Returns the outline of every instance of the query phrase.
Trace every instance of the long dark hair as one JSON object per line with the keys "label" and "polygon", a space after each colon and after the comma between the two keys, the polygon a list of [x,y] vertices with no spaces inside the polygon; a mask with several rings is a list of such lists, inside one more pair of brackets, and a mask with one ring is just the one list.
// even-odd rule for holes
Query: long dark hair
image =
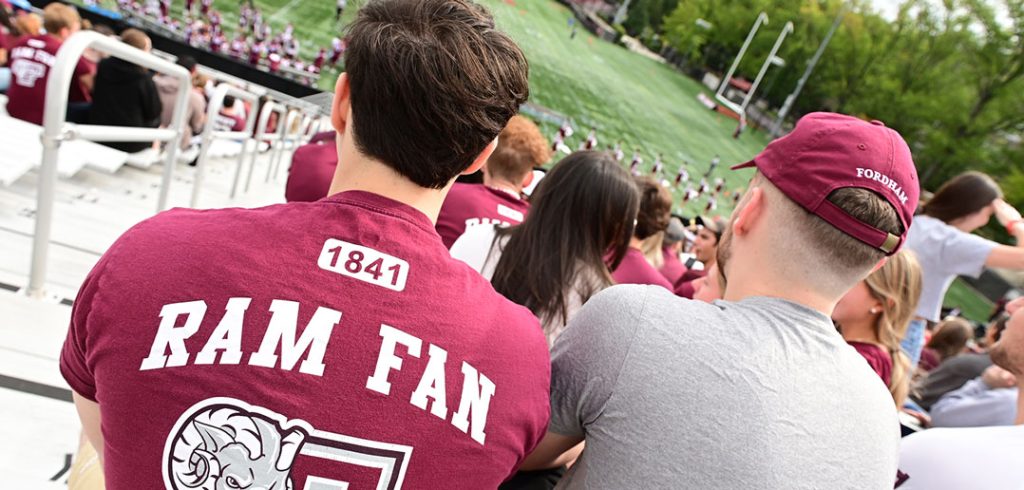
{"label": "long dark hair", "polygon": [[989,176],[983,173],[974,171],[968,171],[957,176],[943,184],[930,200],[922,206],[922,214],[932,217],[947,223],[972,214],[991,204],[994,200],[1002,198],[1002,193],[997,183]]}
{"label": "long dark hair", "polygon": [[[498,230],[497,240],[508,237],[492,278],[494,289],[510,300],[526,307],[540,318],[558,318],[564,323],[568,320],[567,304],[570,287],[583,286],[578,292],[585,301],[605,287],[613,284],[609,270],[618,266],[627,251],[639,204],[639,194],[632,178],[607,152],[579,151],[568,156],[555,165],[541,182],[533,195],[531,208],[523,223],[515,227]],[[577,284],[579,277],[596,278],[601,284]]]}

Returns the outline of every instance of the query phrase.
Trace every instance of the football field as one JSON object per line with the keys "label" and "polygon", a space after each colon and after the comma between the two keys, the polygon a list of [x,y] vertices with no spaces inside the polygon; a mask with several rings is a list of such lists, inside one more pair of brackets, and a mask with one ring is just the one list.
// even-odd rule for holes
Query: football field
{"label": "football field", "polygon": [[[729,172],[728,165],[748,160],[768,143],[767,135],[749,130],[737,140],[731,137],[737,121],[707,110],[695,97],[703,88],[700,83],[684,76],[670,66],[651,60],[617,45],[600,40],[581,28],[571,40],[568,20],[572,15],[568,8],[552,0],[478,0],[493,11],[499,29],[508,33],[520,44],[530,62],[531,102],[568,117],[573,121],[575,133],[566,143],[575,150],[595,126],[601,148],[621,141],[627,164],[634,149],[638,147],[644,160],[643,171],[649,171],[658,153],[664,154],[665,177],[672,181],[679,166],[685,161],[691,177],[697,178],[704,173],[714,155],[720,155],[721,164],[713,176],[726,179],[726,190],[742,189],[751,172]],[[366,0],[351,0],[341,22],[335,23],[335,2],[328,0],[255,0],[256,5],[269,17],[276,33],[291,21],[302,40],[302,55],[312,60],[320,46],[329,46],[331,40],[355,14],[356,7]],[[674,191],[676,210],[686,215],[701,213],[708,202],[703,198],[683,205],[681,188]],[[237,25],[238,0],[216,0],[214,5],[225,17],[227,26]],[[332,90],[337,71],[328,71],[321,76],[320,88]],[[719,197],[716,213],[727,214],[734,204],[731,198]],[[550,140],[557,129],[556,124],[542,123],[543,130]]]}
{"label": "football field", "polygon": [[[621,141],[627,165],[634,150],[638,148],[643,159],[642,171],[649,172],[657,155],[662,153],[665,166],[663,177],[672,181],[679,167],[685,161],[692,180],[699,180],[716,154],[720,156],[721,164],[709,180],[720,177],[726,180],[725,191],[742,189],[751,171],[731,172],[727,166],[748,160],[769,142],[765,134],[749,130],[737,140],[731,136],[737,124],[734,120],[708,110],[697,101],[696,96],[702,90],[710,94],[700,83],[684,76],[671,67],[596,38],[581,27],[571,40],[568,20],[573,16],[568,8],[552,0],[478,0],[492,10],[499,28],[508,33],[520,44],[530,62],[531,102],[568,118],[573,122],[575,134],[565,142],[572,149],[578,148],[592,127],[596,128],[599,147],[604,148]],[[350,0],[341,22],[335,22],[335,2],[330,0],[254,0],[278,34],[288,22],[294,26],[301,43],[301,56],[308,62],[339,33],[365,0]],[[214,9],[221,12],[230,40],[238,24],[239,0],[214,0]],[[706,197],[683,204],[682,189],[675,189],[675,210],[687,216],[703,212],[707,202]],[[339,70],[326,69],[320,78],[320,89],[331,90]],[[717,200],[718,209],[710,214],[728,214],[734,204],[731,197],[720,196]],[[180,19],[184,6],[184,0],[173,0],[172,15]],[[547,137],[552,138],[557,129],[556,124],[539,121]],[[103,0],[104,7],[116,9],[114,0]]]}

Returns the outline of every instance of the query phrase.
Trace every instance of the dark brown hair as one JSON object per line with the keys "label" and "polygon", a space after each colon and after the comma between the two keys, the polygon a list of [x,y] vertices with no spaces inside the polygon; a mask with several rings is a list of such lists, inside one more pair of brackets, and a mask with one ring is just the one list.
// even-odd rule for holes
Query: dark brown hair
{"label": "dark brown hair", "polygon": [[634,232],[635,236],[640,239],[645,239],[667,228],[671,215],[672,198],[670,192],[651,177],[645,176],[637,176],[635,181],[641,196],[636,225]]}
{"label": "dark brown hair", "polygon": [[511,118],[499,136],[497,147],[486,163],[486,171],[492,176],[519,183],[531,172],[534,167],[546,163],[550,156],[549,144],[536,125],[528,119],[520,115],[516,115]]}
{"label": "dark brown hair", "polygon": [[957,176],[943,184],[928,202],[923,205],[922,214],[932,217],[947,223],[972,214],[991,204],[995,200],[1003,197],[1002,192],[997,183],[989,176],[983,173],[974,171],[968,171]]}
{"label": "dark brown hair", "polygon": [[936,327],[935,332],[925,347],[935,350],[940,359],[940,362],[961,353],[966,346],[968,341],[973,337],[973,328],[969,322],[961,318],[955,318],[942,322]]}
{"label": "dark brown hair", "polygon": [[516,44],[505,34],[496,30],[493,18],[483,7],[466,0],[377,0],[365,3],[349,28],[345,65],[350,83],[354,142],[361,152],[382,162],[422,187],[441,188],[469,166],[485,147],[493,140],[528,97],[528,70],[526,58]]}
{"label": "dark brown hair", "polygon": [[[633,220],[639,205],[639,193],[629,173],[607,152],[579,151],[568,156],[555,165],[538,186],[525,221],[516,227],[498,230],[498,237],[509,236],[492,278],[494,289],[510,300],[530,309],[535,315],[567,321],[568,294],[574,287],[583,287],[578,291],[584,301],[604,288],[614,284],[609,272],[618,266],[626,252],[633,232]],[[600,284],[579,284],[581,278],[597,278]]]}

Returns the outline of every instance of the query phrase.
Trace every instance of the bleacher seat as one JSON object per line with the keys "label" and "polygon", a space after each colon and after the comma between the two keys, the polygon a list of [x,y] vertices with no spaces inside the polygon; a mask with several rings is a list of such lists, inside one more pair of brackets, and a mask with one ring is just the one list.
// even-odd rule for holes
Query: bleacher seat
{"label": "bleacher seat", "polygon": [[[7,186],[19,178],[31,169],[39,166],[42,159],[41,126],[23,121],[4,115],[0,115],[0,148],[5,148],[0,154],[0,182]],[[114,173],[127,159],[126,153],[89,141],[74,140],[62,144],[59,152],[57,173],[60,178],[70,178],[87,165],[105,172]]]}

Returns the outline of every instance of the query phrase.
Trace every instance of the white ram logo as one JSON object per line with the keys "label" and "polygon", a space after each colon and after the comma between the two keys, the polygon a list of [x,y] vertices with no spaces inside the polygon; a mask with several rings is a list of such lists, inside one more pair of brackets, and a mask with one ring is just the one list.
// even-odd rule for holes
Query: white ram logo
{"label": "white ram logo", "polygon": [[302,421],[289,421],[279,414],[232,399],[219,398],[204,401],[185,412],[176,424],[165,447],[165,462],[164,477],[167,488],[177,490],[224,490],[237,489],[260,490],[289,490],[293,488],[290,471],[296,456],[311,429]]}

